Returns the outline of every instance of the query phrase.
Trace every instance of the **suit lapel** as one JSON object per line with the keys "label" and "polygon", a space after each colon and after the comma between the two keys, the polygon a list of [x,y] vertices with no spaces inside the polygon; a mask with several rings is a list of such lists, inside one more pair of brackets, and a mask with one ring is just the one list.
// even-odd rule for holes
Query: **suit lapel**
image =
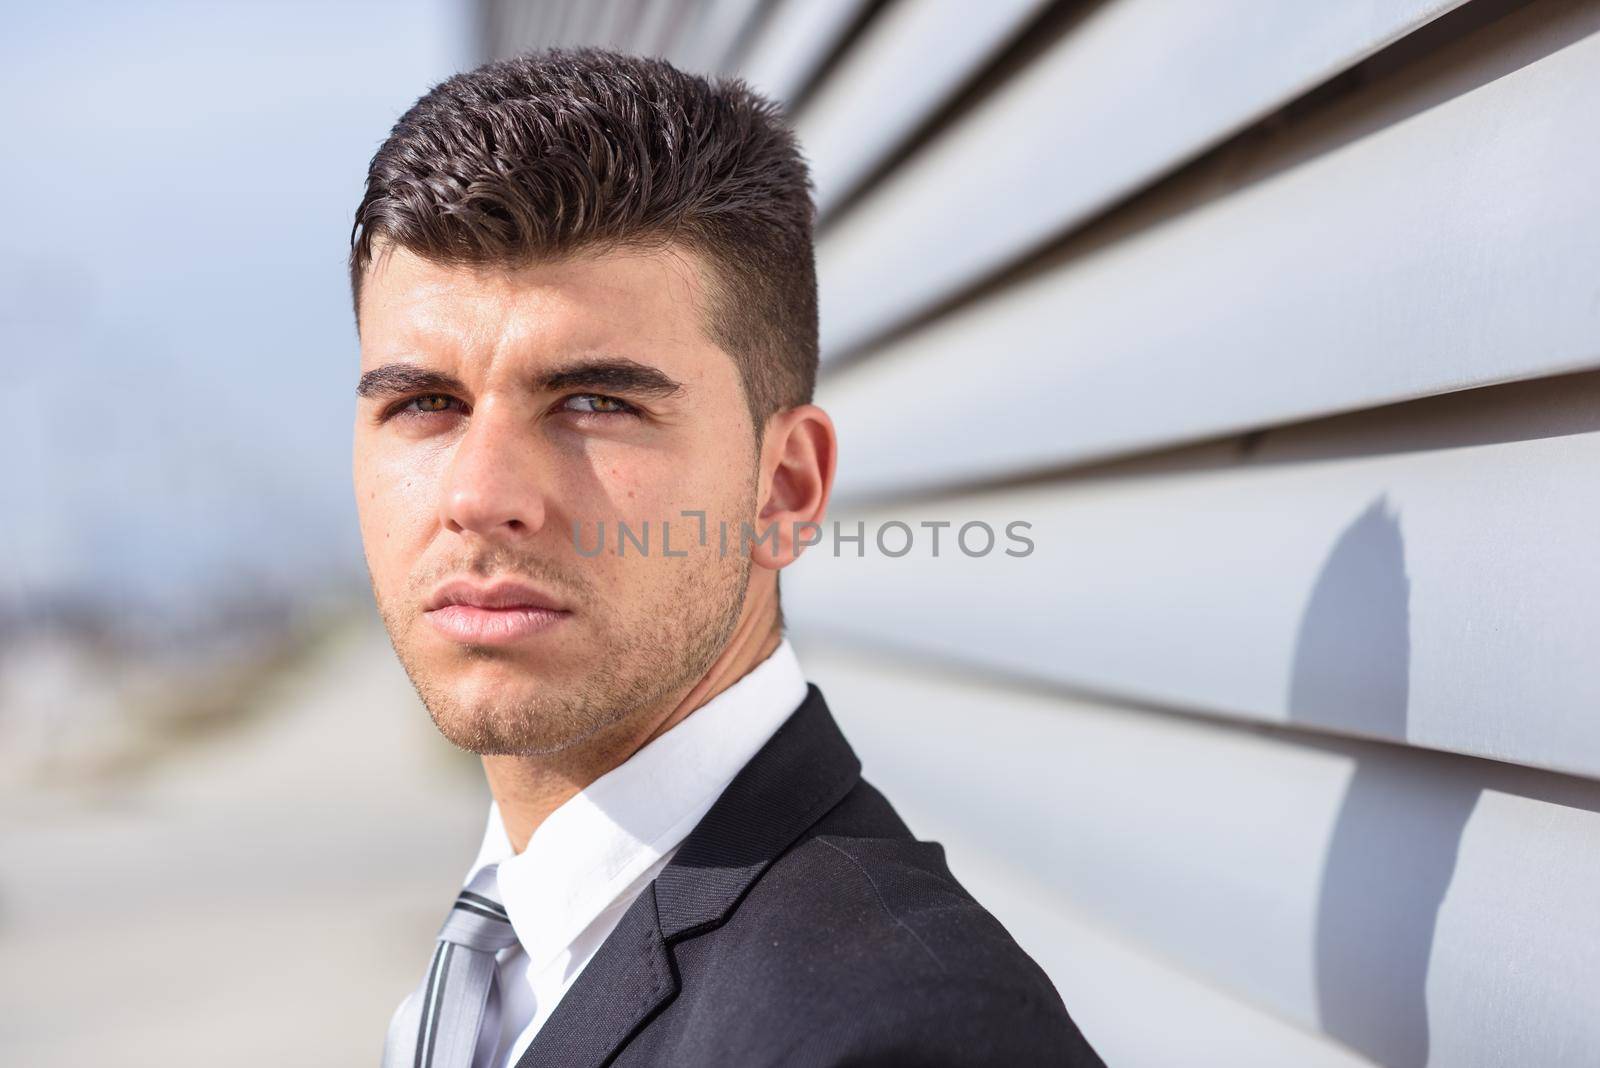
{"label": "suit lapel", "polygon": [[677,978],[658,924],[655,896],[649,887],[637,897],[566,994],[517,1063],[517,1068],[540,1066],[587,1068],[605,1064],[641,1023],[677,992]]}
{"label": "suit lapel", "polygon": [[669,942],[723,922],[759,875],[789,846],[849,792],[859,778],[860,764],[830,713],[818,687],[809,683],[805,700],[759,752],[745,765],[654,882],[662,933]]}
{"label": "suit lapel", "polygon": [[515,1068],[596,1068],[607,1063],[641,1026],[677,993],[678,984],[670,944],[724,922],[762,872],[797,838],[848,793],[859,777],[860,762],[841,734],[816,685],[809,684],[806,699],[733,780],[651,885],[634,901],[539,1032]]}

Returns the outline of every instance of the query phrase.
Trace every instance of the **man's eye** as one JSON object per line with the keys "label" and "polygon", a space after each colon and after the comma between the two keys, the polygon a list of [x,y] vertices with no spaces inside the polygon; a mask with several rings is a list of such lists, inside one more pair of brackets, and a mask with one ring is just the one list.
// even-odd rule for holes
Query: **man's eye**
{"label": "man's eye", "polygon": [[401,402],[388,412],[389,416],[411,417],[448,412],[452,406],[459,403],[456,398],[441,394],[427,394],[417,396]]}
{"label": "man's eye", "polygon": [[444,395],[426,395],[414,399],[418,411],[433,412],[446,410],[453,399]]}
{"label": "man's eye", "polygon": [[564,410],[588,414],[617,414],[622,415],[637,414],[637,409],[623,400],[609,396],[594,394],[576,394],[565,399],[562,404]]}

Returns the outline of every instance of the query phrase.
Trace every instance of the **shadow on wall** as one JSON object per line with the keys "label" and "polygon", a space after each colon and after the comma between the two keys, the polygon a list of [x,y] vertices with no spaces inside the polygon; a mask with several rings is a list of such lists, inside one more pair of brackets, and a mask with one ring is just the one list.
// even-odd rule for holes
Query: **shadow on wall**
{"label": "shadow on wall", "polygon": [[[1378,1062],[1397,1068],[1419,1068],[1428,1062],[1430,1045],[1426,982],[1438,912],[1453,874],[1463,829],[1478,799],[1481,783],[1458,761],[1393,746],[1361,747],[1325,857],[1318,906],[1314,964],[1319,1017],[1324,1032]],[[1400,519],[1381,496],[1342,533],[1318,576],[1297,635],[1289,698],[1291,721],[1341,733],[1406,738],[1410,657],[1409,581]]]}

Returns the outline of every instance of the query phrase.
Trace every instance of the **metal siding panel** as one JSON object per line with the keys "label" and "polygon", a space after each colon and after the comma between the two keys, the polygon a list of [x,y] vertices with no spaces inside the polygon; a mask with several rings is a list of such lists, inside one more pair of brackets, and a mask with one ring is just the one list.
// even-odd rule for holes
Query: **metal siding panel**
{"label": "metal siding panel", "polygon": [[1357,4],[1287,4],[1277,0],[1234,0],[1205,4],[1172,4],[1161,0],[1129,0],[1104,5],[1059,46],[886,181],[818,243],[824,359],[852,348],[1086,218],[1453,6],[1460,0],[1402,0]]}
{"label": "metal siding panel", "polygon": [[[1591,135],[1600,88],[1600,35],[1594,35],[1474,91],[1100,252],[1030,280],[916,332],[822,384],[818,396],[854,444],[837,486],[841,497],[996,477],[1473,386],[1593,366],[1600,358],[1600,303],[1593,298],[1600,242],[1593,190],[1600,187],[1600,141]],[[994,418],[1024,400],[1047,418]],[[952,437],[951,427],[976,425],[977,431]]]}
{"label": "metal siding panel", "polygon": [[920,836],[941,842],[955,877],[996,916],[1050,977],[1077,1024],[1106,1063],[1121,1068],[1170,1068],[1174,1065],[1210,1064],[1232,1068],[1356,1068],[1373,1063],[1336,1043],[1226,993],[1200,978],[1102,928],[1032,876],[998,859],[991,850],[935,810],[921,808],[897,790],[894,806]]}
{"label": "metal siding panel", "polygon": [[805,105],[797,119],[796,131],[811,160],[819,214],[824,215],[1029,20],[1047,6],[1050,0],[993,0],[976,6],[963,0],[901,0],[876,17],[846,58]]}
{"label": "metal siding panel", "polygon": [[675,40],[690,12],[687,0],[650,0],[638,14],[635,22],[626,34],[625,49],[633,53],[655,57],[665,55],[671,51],[671,43]]}
{"label": "metal siding panel", "polygon": [[[829,515],[848,532],[864,521],[869,543],[884,521],[899,520],[920,534],[910,555],[832,556],[833,538],[809,551],[784,578],[784,613],[798,624],[831,628],[874,642],[1145,701],[1385,739],[1600,776],[1600,615],[1600,555],[1593,551],[1600,506],[1600,374],[1450,396],[1270,434],[1250,458],[1239,462],[1231,442],[1121,473],[901,504],[872,511]],[[947,529],[937,559],[923,521],[988,522],[1000,537],[995,551],[975,559],[958,552]],[[1031,522],[1032,556],[1008,558],[1005,526],[1014,520]],[[890,529],[886,545],[897,550],[905,535]]]}
{"label": "metal siding panel", "polygon": [[903,669],[806,641],[801,635],[802,661],[839,716],[871,779],[910,810],[932,811],[1111,930],[1230,991],[1388,1065],[1588,1065],[1599,1045],[1600,912],[1587,905],[1600,876],[1600,784],[1482,761],[1361,742],[1300,738],[1028,694],[925,668]]}
{"label": "metal siding panel", "polygon": [[[592,22],[583,43],[609,49],[626,48],[626,32],[639,17],[640,0],[589,0],[595,9]],[[643,0],[648,5],[653,0]]]}
{"label": "metal siding panel", "polygon": [[587,18],[590,8],[586,6],[586,0],[564,0],[559,9],[552,12],[547,37],[546,44],[553,47],[570,46],[580,43],[580,36],[586,26]]}
{"label": "metal siding panel", "polygon": [[779,5],[763,26],[739,66],[738,73],[755,88],[786,107],[790,106],[864,7],[866,0],[779,0]]}
{"label": "metal siding panel", "polygon": [[732,53],[753,22],[761,17],[762,0],[706,0],[699,16],[678,42],[671,59],[674,64],[686,70],[698,73],[720,73],[732,57]]}

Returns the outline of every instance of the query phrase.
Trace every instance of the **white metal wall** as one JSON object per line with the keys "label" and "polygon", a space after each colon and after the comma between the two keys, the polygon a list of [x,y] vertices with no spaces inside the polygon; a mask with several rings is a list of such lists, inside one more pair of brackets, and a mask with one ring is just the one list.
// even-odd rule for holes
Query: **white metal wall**
{"label": "white metal wall", "polygon": [[[1031,0],[676,0],[492,2],[483,10],[489,52],[580,41],[664,55],[693,70],[740,73],[789,106],[817,176],[824,371],[818,398],[841,430],[841,466],[831,520],[868,531],[866,556],[815,550],[784,578],[784,603],[800,653],[880,784],[920,834],[946,842],[953,868],[1046,967],[1109,1064],[1593,1065],[1600,1059],[1600,363],[1600,0],[1114,0],[1086,4]],[[967,557],[952,545],[955,526],[1029,521],[1033,555]],[[924,536],[898,559],[874,551],[872,533],[884,522],[952,521],[936,559]]]}

